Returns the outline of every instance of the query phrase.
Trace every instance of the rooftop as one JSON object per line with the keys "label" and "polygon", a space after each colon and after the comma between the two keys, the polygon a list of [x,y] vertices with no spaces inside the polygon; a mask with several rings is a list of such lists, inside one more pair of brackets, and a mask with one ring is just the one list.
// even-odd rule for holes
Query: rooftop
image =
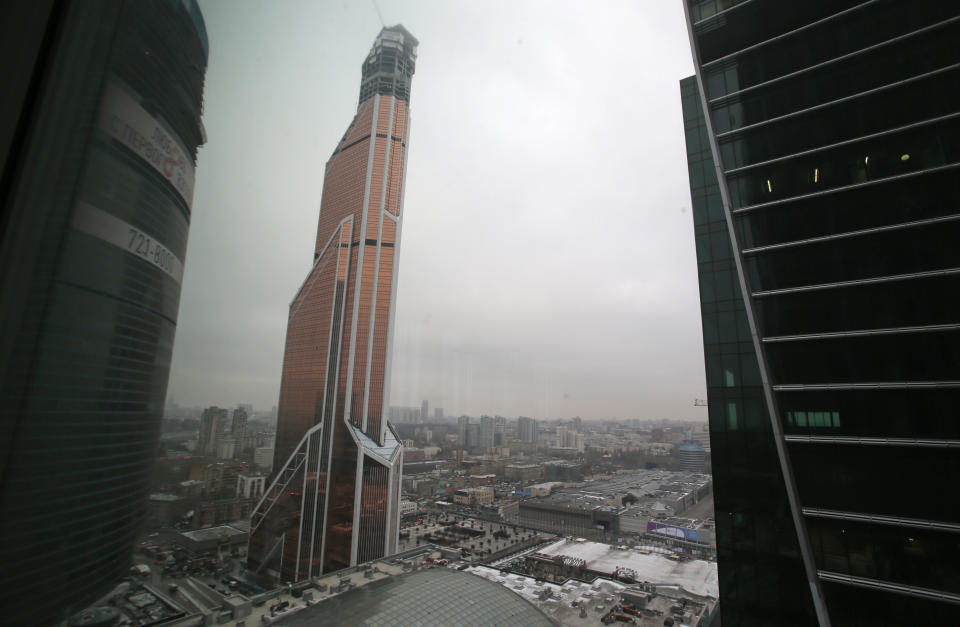
{"label": "rooftop", "polygon": [[502,586],[473,574],[455,569],[434,568],[406,573],[368,583],[311,606],[282,621],[283,626],[303,627],[321,624],[375,625],[379,627],[419,625],[424,627],[456,624],[494,626],[551,626],[556,624],[529,602]]}
{"label": "rooftop", "polygon": [[[591,627],[600,624],[602,617],[617,612],[624,602],[636,607],[635,597],[644,596],[648,599],[640,611],[632,615],[634,627],[662,627],[666,616],[672,616],[678,621],[674,624],[695,624],[694,621],[714,612],[716,608],[716,599],[687,593],[675,586],[646,586],[647,592],[640,592],[640,586],[627,584],[604,578],[599,578],[589,583],[571,579],[561,584],[537,580],[528,576],[504,572],[487,566],[471,566],[467,571],[506,587],[535,605],[551,619],[569,627]],[[622,610],[622,614],[629,614],[628,610]],[[675,610],[682,607],[682,613]],[[690,621],[680,620],[682,616]]]}
{"label": "rooftop", "polygon": [[680,588],[696,595],[718,598],[719,594],[717,563],[700,560],[678,560],[663,554],[653,553],[640,549],[621,549],[615,546],[600,543],[563,539],[539,550],[539,553],[547,555],[561,555],[585,560],[585,568],[599,572],[614,573],[617,568],[628,568],[636,571],[638,580],[659,584],[675,585]]}
{"label": "rooftop", "polygon": [[247,530],[231,525],[222,525],[218,526],[191,531],[182,532],[183,535],[193,540],[198,542],[236,535],[247,533]]}

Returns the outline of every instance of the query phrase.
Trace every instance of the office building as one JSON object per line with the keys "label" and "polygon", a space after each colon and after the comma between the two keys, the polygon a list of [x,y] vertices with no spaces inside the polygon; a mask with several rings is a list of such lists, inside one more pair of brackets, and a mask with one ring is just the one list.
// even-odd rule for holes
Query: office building
{"label": "office building", "polygon": [[201,416],[200,425],[200,430],[198,436],[197,452],[202,455],[207,456],[213,456],[219,454],[218,450],[222,440],[228,413],[226,409],[212,406],[204,410]]}
{"label": "office building", "polygon": [[216,457],[219,459],[233,459],[236,455],[239,445],[233,436],[224,434],[218,439],[216,449]]}
{"label": "office building", "polygon": [[960,473],[960,306],[960,210],[960,4],[933,1],[846,1],[791,3],[756,0],[748,2],[684,2],[697,74],[681,83],[700,285],[715,503],[722,620],[724,625],[829,625],[960,624],[960,515],[954,478]]}
{"label": "office building", "polygon": [[528,417],[521,417],[518,418],[518,426],[517,439],[523,442],[532,443],[537,443],[537,429],[536,420]]}
{"label": "office building", "polygon": [[429,417],[429,405],[427,400],[423,400],[421,405],[420,418],[419,422],[422,424],[427,422]]}
{"label": "office building", "polygon": [[378,558],[395,551],[399,530],[399,490],[402,468],[402,449],[399,438],[387,421],[391,342],[409,122],[408,105],[418,42],[405,28],[398,26],[382,29],[363,65],[358,111],[326,165],[313,266],[291,304],[281,382],[273,481],[252,517],[249,557],[250,572],[269,581],[296,581]]}
{"label": "office building", "polygon": [[235,440],[239,451],[244,445],[244,441],[246,437],[246,427],[250,414],[242,405],[233,411],[232,417],[231,434]]}
{"label": "office building", "polygon": [[478,443],[480,447],[486,449],[494,446],[495,425],[493,416],[482,416],[479,428],[479,441]]}
{"label": "office building", "polygon": [[678,447],[678,467],[682,471],[701,473],[706,471],[705,467],[706,463],[706,452],[702,444],[697,441],[686,441]]}
{"label": "office building", "polygon": [[236,497],[241,498],[261,498],[264,492],[266,477],[262,475],[256,475],[240,474],[238,476]]}
{"label": "office building", "polygon": [[0,608],[5,625],[40,625],[60,622],[107,592],[128,571],[133,545],[145,517],[150,473],[159,437],[175,331],[193,196],[195,156],[205,134],[200,120],[208,49],[204,23],[195,1],[59,3],[40,0],[6,4],[0,26],[4,88],[0,127],[0,396],[3,400],[2,438],[3,489],[0,493]]}
{"label": "office building", "polygon": [[468,416],[460,416],[458,419],[458,442],[462,448],[468,448],[468,436],[470,424]]}
{"label": "office building", "polygon": [[506,426],[507,420],[505,416],[494,416],[494,446],[503,446],[506,442]]}

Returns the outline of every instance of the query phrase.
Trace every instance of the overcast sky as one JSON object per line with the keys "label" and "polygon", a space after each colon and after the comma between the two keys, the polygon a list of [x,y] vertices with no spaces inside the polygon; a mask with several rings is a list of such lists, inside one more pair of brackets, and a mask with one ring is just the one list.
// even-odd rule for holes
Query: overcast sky
{"label": "overcast sky", "polygon": [[[694,72],[680,3],[643,0],[591,2],[482,1],[379,2],[386,24],[403,23],[421,42],[411,98],[411,128],[394,339],[392,405],[418,405],[423,398],[449,414],[550,417],[706,419],[705,408],[692,406],[705,392],[693,229],[687,180],[678,81]],[[372,1],[201,1],[210,41],[203,121],[209,138],[199,153],[194,206],[170,385],[172,400],[185,406],[250,402],[261,411],[277,404],[288,304],[311,266],[324,164],[355,113],[362,62],[381,26]]]}

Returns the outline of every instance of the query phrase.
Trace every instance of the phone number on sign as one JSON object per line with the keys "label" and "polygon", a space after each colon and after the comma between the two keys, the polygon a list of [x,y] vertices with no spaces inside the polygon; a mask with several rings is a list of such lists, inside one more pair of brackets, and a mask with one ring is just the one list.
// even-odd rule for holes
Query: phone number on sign
{"label": "phone number on sign", "polygon": [[174,269],[174,256],[170,251],[160,244],[154,241],[148,236],[136,229],[131,227],[129,230],[130,237],[127,248],[131,252],[154,264],[168,273],[173,273]]}

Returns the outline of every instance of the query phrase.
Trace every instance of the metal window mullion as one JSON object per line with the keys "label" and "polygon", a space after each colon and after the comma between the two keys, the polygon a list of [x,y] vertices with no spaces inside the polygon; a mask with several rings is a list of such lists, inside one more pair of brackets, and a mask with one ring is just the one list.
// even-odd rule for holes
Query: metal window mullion
{"label": "metal window mullion", "polygon": [[[882,0],[868,0],[868,1],[827,16],[804,25],[792,30],[751,45],[708,62],[700,66],[701,70],[709,69],[712,65],[717,65],[764,46],[773,42],[779,41],[792,36],[805,30],[830,21],[844,15],[859,10]],[[691,37],[695,37],[695,33],[692,29],[688,10],[685,6],[685,11],[688,15],[688,31]]]}
{"label": "metal window mullion", "polygon": [[361,243],[358,247],[358,260],[354,290],[350,339],[346,391],[344,402],[344,416],[349,421],[352,407],[355,352],[356,352],[359,307],[362,287],[362,275],[365,247],[366,230],[368,218],[368,209],[372,179],[376,142],[376,130],[378,125],[381,97],[378,93],[374,98],[370,136],[371,134],[361,213],[361,223],[359,233]]}
{"label": "metal window mullion", "polygon": [[960,161],[933,167],[858,183],[851,184],[799,195],[733,209],[733,214],[738,215],[763,209],[773,208],[793,202],[798,202],[832,194],[840,193],[853,190],[930,174],[934,174],[953,169],[960,168]]}
{"label": "metal window mullion", "polygon": [[931,218],[862,229],[834,234],[754,247],[741,251],[746,256],[789,248],[864,236],[880,233],[911,228],[952,221],[960,219],[960,213]]}
{"label": "metal window mullion", "polygon": [[[378,219],[378,226],[373,284],[368,335],[365,385],[362,418],[362,429],[366,432],[368,428],[369,395],[371,378],[376,314],[376,305],[378,292],[383,231],[383,210],[386,203],[390,166],[391,152],[393,141],[389,138],[392,133],[397,101],[394,96],[390,96],[390,109],[387,132],[384,165],[382,177],[381,196],[377,213]],[[382,444],[382,424],[379,424],[380,432],[374,439],[378,444]],[[380,418],[382,422],[382,404]]]}
{"label": "metal window mullion", "polygon": [[922,325],[907,327],[872,329],[806,334],[785,336],[765,337],[762,340],[765,344],[829,339],[838,339],[860,337],[869,337],[889,335],[895,335],[952,331],[960,329],[960,324],[953,323],[947,324]]}
{"label": "metal window mullion", "polygon": [[[722,16],[725,17],[730,12],[734,10],[748,5],[754,2],[754,0],[743,0],[743,1],[728,7],[706,18],[700,20],[694,24],[694,28],[699,28],[704,24],[710,21],[715,20]],[[705,4],[705,0],[701,0],[700,4]]]}
{"label": "metal window mullion", "polygon": [[776,289],[755,292],[751,295],[756,299],[780,295],[832,289],[841,289],[847,287],[861,286],[908,280],[912,280],[960,274],[960,268],[948,268],[944,269],[928,271],[851,280],[831,283],[817,284]]}
{"label": "metal window mullion", "polygon": [[[329,431],[328,445],[325,450],[321,439],[321,462],[325,454],[327,460],[326,479],[323,516],[321,524],[321,550],[320,554],[321,572],[324,572],[326,542],[327,536],[327,526],[332,478],[333,447],[337,428],[344,428],[337,424],[337,408],[336,403],[341,361],[343,352],[343,331],[349,281],[351,260],[352,254],[348,248],[346,259],[346,267],[342,301],[339,316],[339,332],[338,349],[336,353],[335,368],[335,379],[333,383],[333,404],[329,413],[330,421],[326,426]],[[349,241],[352,243],[354,221],[351,216]],[[326,423],[326,415],[321,418]]]}
{"label": "metal window mullion", "polygon": [[[874,446],[925,448],[943,448],[960,450],[960,440],[921,438],[905,438],[878,436],[837,436],[803,435],[787,434],[784,439],[789,442],[805,444],[832,444]],[[807,513],[805,507],[803,513]]]}
{"label": "metal window mullion", "polygon": [[[365,449],[357,440],[356,436],[352,434],[354,439],[354,442],[357,448],[357,464],[355,472],[355,485],[353,501],[353,521],[351,533],[350,562],[349,566],[355,566],[357,563],[358,552],[360,539],[360,518],[363,488],[363,470],[366,457]],[[346,416],[344,420],[350,420]]]}
{"label": "metal window mullion", "polygon": [[781,384],[773,386],[773,390],[777,392],[829,391],[879,390],[910,389],[951,389],[960,388],[960,381],[915,381],[913,382],[874,382],[852,383],[828,383],[806,384]]}
{"label": "metal window mullion", "polygon": [[960,117],[960,112],[955,112],[880,131],[830,144],[813,148],[763,161],[742,166],[725,171],[724,174],[732,176],[741,174],[750,170],[835,149],[854,144],[884,137],[902,132],[951,120]]}
{"label": "metal window mullion", "polygon": [[301,491],[301,509],[299,523],[295,564],[293,581],[299,581],[301,550],[303,540],[304,514],[306,507],[306,498],[307,478],[309,466],[310,454],[310,446],[312,439],[311,434],[305,436],[306,445],[304,459],[301,465],[303,468],[303,479]]}
{"label": "metal window mullion", "polygon": [[889,592],[910,596],[960,605],[960,595],[950,592],[902,584],[881,580],[867,578],[841,573],[822,570],[818,570],[818,577],[826,581]]}
{"label": "metal window mullion", "polygon": [[850,512],[817,508],[805,508],[803,510],[804,515],[812,517],[863,522],[893,526],[899,526],[955,533],[960,533],[960,524],[934,520],[909,518],[857,512]]}
{"label": "metal window mullion", "polygon": [[864,97],[902,86],[960,68],[960,64],[953,64],[917,75],[852,94],[827,102],[815,105],[734,129],[717,135],[718,141],[725,140],[736,135],[743,134],[786,120],[829,108]]}
{"label": "metal window mullion", "polygon": [[800,75],[820,70],[829,65],[844,61],[915,36],[958,21],[960,17],[954,17],[892,38],[840,56],[829,59],[817,64],[800,69],[736,91],[715,98],[709,102],[710,106],[727,106],[726,101],[750,92],[773,85],[780,82],[794,78]]}
{"label": "metal window mullion", "polygon": [[[384,376],[381,411],[386,412],[389,406],[389,400],[392,376],[392,366],[394,327],[393,323],[396,306],[396,293],[398,280],[399,254],[401,244],[402,222],[409,146],[407,141],[402,146],[401,180],[399,194],[399,203],[396,216],[389,216],[395,223],[390,299],[388,310]],[[409,138],[410,134],[411,121],[409,103],[405,103],[404,108],[404,122],[405,126],[403,136]],[[382,417],[382,421],[389,424],[389,420]]]}

